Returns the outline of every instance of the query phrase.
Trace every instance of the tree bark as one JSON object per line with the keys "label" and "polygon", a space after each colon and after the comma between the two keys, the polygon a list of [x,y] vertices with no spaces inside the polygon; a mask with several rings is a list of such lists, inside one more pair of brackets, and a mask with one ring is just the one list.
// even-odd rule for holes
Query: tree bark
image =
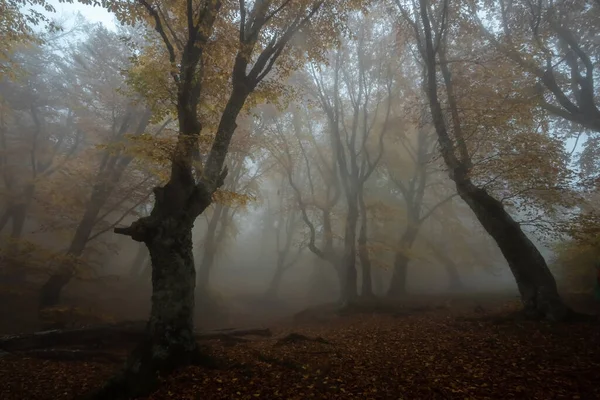
{"label": "tree bark", "polygon": [[393,298],[398,298],[402,297],[406,294],[407,290],[406,286],[407,282],[408,265],[411,259],[406,255],[406,251],[410,249],[416,239],[418,232],[418,226],[411,226],[410,222],[399,241],[398,248],[395,255],[394,264],[394,268],[390,286],[388,290],[387,296]]}
{"label": "tree bark", "polygon": [[341,302],[344,304],[354,301],[358,297],[357,288],[356,252],[356,231],[358,220],[358,208],[356,203],[352,202],[348,205],[348,212],[346,220],[346,224],[344,240],[344,252],[341,267],[343,271],[343,278],[341,290]]}
{"label": "tree bark", "polygon": [[217,204],[208,225],[204,242],[201,261],[198,269],[197,290],[203,294],[201,295],[206,295],[207,293],[209,282],[211,269],[216,256],[217,233],[217,229],[223,213],[224,206],[220,204]]}
{"label": "tree bark", "polygon": [[443,249],[439,249],[437,246],[430,242],[428,242],[434,256],[442,263],[445,268],[448,275],[449,283],[449,288],[451,291],[455,291],[463,289],[464,287],[458,271],[458,267],[454,261],[447,255]]}
{"label": "tree bark", "polygon": [[76,261],[82,254],[86,246],[89,237],[94,227],[97,218],[110,193],[103,185],[95,187],[90,200],[83,216],[79,223],[67,253],[68,258],[64,265],[60,266],[57,272],[50,276],[50,277],[41,288],[39,308],[43,309],[55,306],[59,303],[62,290],[70,281],[74,275],[77,262]]}
{"label": "tree bark", "polygon": [[508,213],[504,208],[501,202],[491,196],[485,190],[475,187],[471,182],[456,183],[459,194],[473,211],[488,233],[494,238],[506,260],[515,278],[519,290],[526,314],[535,317],[544,316],[552,320],[560,320],[565,318],[570,311],[563,302],[558,292],[556,282],[543,257],[539,251],[522,230],[520,226]]}
{"label": "tree bark", "polygon": [[[0,230],[1,232],[11,219],[12,220],[11,229],[11,239],[20,239],[26,220],[27,213],[35,192],[35,187],[33,183],[30,183],[25,186],[20,196],[17,200],[11,200],[8,204],[0,220]],[[18,248],[17,243],[15,243],[11,249],[11,253],[15,253]]]}
{"label": "tree bark", "polygon": [[362,290],[361,295],[364,297],[374,297],[372,279],[371,264],[367,247],[368,241],[368,233],[367,226],[368,220],[367,211],[362,192],[359,195],[361,218],[361,224],[358,241],[358,249],[361,266],[362,276]]}
{"label": "tree bark", "polygon": [[269,299],[274,299],[278,297],[278,293],[283,277],[285,270],[284,266],[282,262],[278,262],[276,270],[271,280],[267,290],[264,296]]}
{"label": "tree bark", "polygon": [[139,279],[143,271],[149,256],[148,251],[146,247],[143,243],[138,243],[138,250],[135,257],[130,270],[129,275],[130,279],[135,280]]}
{"label": "tree bark", "polygon": [[407,281],[407,276],[409,259],[401,251],[397,251],[395,255],[394,264],[394,269],[392,277],[389,288],[388,287],[387,297],[392,298],[399,299],[406,295],[407,291],[406,285]]}

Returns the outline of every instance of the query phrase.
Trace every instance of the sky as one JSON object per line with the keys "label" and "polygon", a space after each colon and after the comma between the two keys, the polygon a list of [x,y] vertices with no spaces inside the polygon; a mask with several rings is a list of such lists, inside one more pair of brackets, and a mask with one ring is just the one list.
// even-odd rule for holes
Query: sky
{"label": "sky", "polygon": [[[40,9],[42,11],[51,18],[55,18],[60,20],[67,19],[67,21],[74,21],[74,15],[78,12],[82,14],[88,21],[96,23],[102,23],[107,29],[116,30],[115,20],[112,14],[102,7],[81,4],[77,0],[73,0],[73,3],[60,3],[59,0],[48,0],[46,1],[56,9],[56,13],[47,13]],[[583,148],[585,141],[585,136],[584,134],[577,144],[576,143],[575,139],[566,139],[565,148],[570,152],[576,144],[575,153],[579,153]],[[63,27],[68,29],[68,26]]]}
{"label": "sky", "polygon": [[61,3],[57,0],[47,0],[48,4],[52,5],[56,9],[56,13],[44,13],[50,17],[61,20],[67,18],[73,21],[73,16],[78,12],[82,14],[88,21],[96,23],[102,23],[107,28],[111,30],[116,30],[116,24],[113,15],[103,8],[98,6],[94,7],[90,5],[83,5],[76,0],[72,3]]}

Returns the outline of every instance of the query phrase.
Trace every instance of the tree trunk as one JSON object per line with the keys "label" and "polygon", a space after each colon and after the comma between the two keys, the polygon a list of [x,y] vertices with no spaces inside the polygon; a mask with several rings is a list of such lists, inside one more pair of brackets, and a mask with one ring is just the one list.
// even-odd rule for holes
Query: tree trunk
{"label": "tree trunk", "polygon": [[381,296],[385,294],[383,277],[382,275],[382,271],[380,268],[376,268],[372,270],[372,276],[373,288],[374,296]]}
{"label": "tree trunk", "polygon": [[449,283],[449,289],[452,291],[462,290],[464,286],[461,280],[460,276],[458,272],[458,267],[454,261],[445,253],[445,250],[437,248],[433,243],[429,242],[430,247],[434,256],[442,263],[445,268],[448,275]]}
{"label": "tree trunk", "polygon": [[123,374],[96,394],[98,398],[122,398],[124,393],[133,396],[145,394],[157,385],[157,372],[169,373],[179,366],[198,362],[200,354],[194,334],[193,317],[195,284],[196,280],[192,246],[191,223],[178,221],[174,218],[165,218],[161,224],[161,229],[156,231],[156,236],[147,243],[152,263],[152,307],[144,338],[129,359]]}
{"label": "tree trunk", "polygon": [[[419,12],[423,23],[423,40],[422,52],[426,76],[424,87],[426,91],[441,153],[449,170],[451,179],[455,182],[458,194],[470,207],[483,227],[493,237],[507,261],[517,283],[526,314],[533,316],[543,316],[552,320],[562,320],[571,312],[560,297],[555,280],[540,252],[522,230],[520,226],[503,207],[502,203],[490,195],[485,190],[474,185],[468,176],[472,166],[472,161],[461,126],[457,103],[453,91],[453,83],[445,52],[445,44],[437,47],[434,43],[427,0],[420,0]],[[439,63],[446,89],[446,94],[451,113],[451,119],[453,126],[453,139],[448,132],[444,112],[438,96],[438,83],[437,68]],[[436,53],[441,58],[437,63]]]}
{"label": "tree trunk", "polygon": [[216,245],[218,242],[217,237],[217,228],[223,214],[224,206],[220,204],[217,204],[209,222],[205,236],[205,237],[201,261],[198,269],[197,290],[201,292],[203,296],[207,294],[211,270],[216,256]]}
{"label": "tree trunk", "polygon": [[149,254],[147,248],[143,243],[138,243],[138,250],[135,257],[131,268],[129,274],[130,279],[134,280],[138,280],[143,272],[145,266],[146,266]]}
{"label": "tree trunk", "polygon": [[395,255],[394,264],[394,268],[392,277],[389,288],[387,294],[388,297],[397,299],[403,297],[407,292],[406,284],[407,282],[407,277],[409,258],[401,251],[397,251]]}
{"label": "tree trunk", "polygon": [[265,297],[269,299],[276,299],[278,296],[279,286],[280,288],[282,280],[285,270],[283,260],[278,260],[278,264],[272,279],[266,292]]}
{"label": "tree trunk", "polygon": [[198,285],[197,290],[202,293],[203,296],[208,294],[208,290],[210,278],[210,274],[216,255],[216,251],[214,241],[210,246],[206,246],[203,251],[200,265],[198,269],[198,276],[197,281]]}
{"label": "tree trunk", "polygon": [[416,239],[418,232],[418,226],[414,226],[410,221],[408,226],[400,239],[395,256],[393,273],[389,289],[388,290],[387,297],[399,298],[405,295],[407,291],[406,285],[407,283],[407,279],[408,265],[411,259],[406,255],[406,251],[410,249]]}
{"label": "tree trunk", "polygon": [[475,187],[469,180],[462,182],[457,182],[458,193],[473,211],[487,232],[494,238],[506,260],[514,276],[520,292],[525,311],[528,315],[536,317],[544,316],[552,320],[560,320],[565,318],[570,311],[563,302],[558,292],[556,282],[542,255],[532,242],[525,234],[518,223],[510,216],[501,203],[490,195],[483,189]]}
{"label": "tree trunk", "polygon": [[79,223],[67,253],[68,257],[64,265],[60,266],[58,270],[49,278],[41,288],[39,308],[42,309],[56,306],[59,302],[62,289],[69,283],[74,274],[78,258],[82,255],[102,207],[105,203],[109,196],[111,191],[104,184],[95,186],[90,200],[82,218]]}
{"label": "tree trunk", "polygon": [[9,250],[9,255],[13,255],[18,253],[19,245],[18,241],[21,237],[26,220],[28,210],[34,195],[35,189],[35,185],[31,183],[26,185],[18,199],[9,201],[9,203],[0,220],[0,231],[2,231],[9,221],[12,221],[11,228],[11,232],[10,236],[13,241]]}
{"label": "tree trunk", "polygon": [[449,280],[449,291],[459,291],[464,289],[464,285],[459,275],[457,266],[452,260],[448,258],[446,263],[443,265],[445,265]]}
{"label": "tree trunk", "polygon": [[372,281],[372,277],[371,264],[367,245],[368,241],[368,218],[366,205],[364,201],[362,186],[359,193],[359,198],[361,218],[361,224],[358,241],[358,249],[361,266],[362,276],[362,297],[374,297]]}
{"label": "tree trunk", "polygon": [[356,203],[350,202],[346,222],[344,242],[344,251],[341,268],[343,271],[343,278],[341,290],[341,302],[344,304],[354,301],[358,297],[357,288],[356,252],[356,231],[358,220],[358,208]]}

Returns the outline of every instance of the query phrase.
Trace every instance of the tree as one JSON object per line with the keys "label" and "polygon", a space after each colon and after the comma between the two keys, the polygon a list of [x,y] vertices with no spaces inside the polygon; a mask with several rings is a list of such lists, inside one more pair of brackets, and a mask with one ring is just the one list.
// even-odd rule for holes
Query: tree
{"label": "tree", "polygon": [[64,169],[80,149],[84,134],[76,125],[74,107],[65,99],[64,92],[56,80],[58,67],[60,60],[53,52],[51,46],[33,45],[13,52],[12,60],[19,63],[22,74],[18,79],[11,79],[7,75],[0,84],[0,147],[2,151],[0,162],[5,192],[5,200],[4,209],[0,215],[0,231],[11,222],[11,252],[17,254],[25,223],[36,195],[40,185],[52,178],[55,173]]}
{"label": "tree", "polygon": [[[390,59],[391,44],[387,36],[377,33],[374,15],[362,15],[350,23],[357,28],[356,38],[348,39],[331,56],[331,67],[313,66],[310,71],[314,86],[313,93],[327,118],[329,133],[340,180],[345,196],[347,210],[345,226],[342,268],[344,283],[342,290],[342,302],[354,301],[357,296],[357,279],[356,262],[357,244],[363,272],[363,287],[362,294],[367,297],[372,296],[370,262],[366,251],[367,231],[367,212],[364,199],[364,185],[380,162],[384,152],[383,143],[384,136],[387,131],[394,94],[395,82],[391,65],[386,62]],[[362,213],[361,228],[357,239],[357,230],[359,218]]]}
{"label": "tree", "polygon": [[[600,132],[600,110],[598,103],[597,77],[600,46],[597,41],[600,5],[597,1],[585,0],[568,1],[564,0],[550,1],[517,0],[513,1],[498,0],[490,2],[473,2],[471,16],[487,40],[523,70],[523,74],[530,74],[530,93],[534,95],[539,106],[555,117],[574,123],[585,129],[596,133]],[[479,11],[483,6],[486,10],[488,21],[499,24],[500,28],[499,32],[495,32],[485,23],[478,18]]]}
{"label": "tree", "polygon": [[[79,44],[66,60],[63,68],[73,83],[70,95],[78,100],[75,116],[80,128],[90,130],[91,124],[95,124],[94,135],[88,133],[87,137],[88,141],[98,141],[104,147],[98,160],[97,170],[93,172],[94,176],[84,180],[91,181],[89,199],[85,203],[66,253],[68,259],[50,277],[42,287],[40,295],[40,309],[55,306],[59,301],[61,290],[75,274],[79,260],[91,238],[95,237],[93,230],[101,218],[101,213],[117,189],[130,165],[136,156],[135,150],[128,141],[135,140],[144,135],[150,124],[151,114],[149,109],[136,103],[140,100],[116,94],[116,90],[127,91],[121,71],[128,67],[128,50],[123,42],[114,34],[101,27],[97,27],[84,42]],[[125,201],[127,209],[133,209],[135,205],[130,204],[131,192]],[[168,119],[155,133],[159,136],[170,121]],[[130,189],[136,189],[140,184],[134,178]],[[142,176],[141,180],[144,184],[148,179]]]}
{"label": "tree", "polygon": [[[271,240],[274,235],[276,250],[276,268],[265,294],[266,299],[277,299],[279,288],[285,272],[295,265],[299,260],[305,247],[303,244],[296,244],[297,248],[296,254],[291,254],[294,241],[300,222],[299,212],[290,204],[293,197],[290,200],[290,187],[285,185],[287,177],[282,174],[280,188],[277,192],[277,203],[280,207],[275,210],[267,210],[267,211],[276,213],[277,217],[272,226],[267,226],[272,234],[264,239]],[[269,198],[266,202],[270,203]],[[269,223],[272,220],[268,219]]]}
{"label": "tree", "polygon": [[[349,4],[324,5],[324,1],[270,1],[240,2],[212,0],[192,1],[177,3],[139,0],[134,2],[102,1],[124,22],[148,21],[158,34],[166,52],[168,62],[164,73],[170,77],[169,85],[177,94],[171,98],[179,128],[168,183],[153,190],[155,202],[150,215],[137,220],[130,227],[114,229],[116,233],[128,236],[147,245],[152,262],[152,279],[153,289],[151,313],[145,338],[131,356],[123,373],[99,391],[98,397],[112,399],[145,394],[157,384],[157,373],[167,373],[177,367],[198,360],[198,347],[193,334],[193,318],[195,278],[191,231],[196,218],[211,204],[213,193],[223,185],[227,172],[224,163],[236,126],[236,120],[250,95],[260,83],[269,84],[264,78],[273,70],[283,77],[300,62],[303,54],[289,50],[288,43],[300,32],[315,42],[305,50],[309,56],[318,56],[320,47],[313,44],[334,41],[339,11]],[[226,76],[216,83],[229,86],[226,103],[221,113],[214,138],[210,142],[210,150],[199,168],[193,168],[198,154],[198,141],[203,127],[199,111],[206,87],[210,86],[210,77]],[[231,72],[220,72],[215,59],[234,60]],[[224,85],[219,92],[226,92]]]}
{"label": "tree", "polygon": [[[424,0],[420,0],[419,5],[413,10],[407,9],[398,1],[404,20],[411,26],[426,73],[425,89],[438,139],[440,150],[459,195],[471,208],[485,229],[495,240],[507,261],[516,280],[526,312],[530,315],[541,316],[555,320],[565,319],[569,311],[558,293],[556,282],[543,257],[518,224],[505,209],[502,203],[480,187],[474,184],[470,174],[473,167],[470,152],[465,140],[461,118],[454,93],[452,74],[447,56],[452,32],[451,8],[448,1],[443,1],[435,7]],[[450,113],[447,118],[442,107],[438,79],[438,65],[440,71]]]}
{"label": "tree", "polygon": [[[341,257],[334,244],[333,214],[341,195],[341,190],[333,151],[329,138],[319,135],[318,127],[324,123],[314,117],[308,118],[310,110],[298,104],[292,104],[290,113],[274,118],[274,137],[278,140],[271,140],[267,149],[279,165],[291,189],[302,220],[309,231],[307,247],[312,253],[332,267],[336,273],[339,282],[340,296],[345,283]],[[307,121],[303,125],[300,121]],[[291,132],[291,138],[287,132]],[[319,238],[321,243],[317,243]]]}
{"label": "tree", "polygon": [[44,0],[0,0],[0,35],[3,39],[0,45],[0,78],[7,77],[17,77],[21,71],[18,64],[11,56],[16,46],[34,44],[42,44],[43,38],[34,32],[32,28],[41,24],[48,30],[53,31],[59,28],[48,18],[41,12],[31,7],[38,6],[43,8],[48,12],[54,12],[55,8]]}
{"label": "tree", "polygon": [[208,296],[208,291],[210,274],[219,252],[223,250],[226,238],[231,237],[231,233],[235,230],[234,226],[236,214],[251,201],[256,198],[256,189],[258,185],[258,181],[264,170],[260,163],[253,172],[248,168],[247,161],[248,154],[252,154],[252,147],[247,146],[239,148],[229,153],[229,159],[232,171],[227,177],[221,190],[215,193],[214,199],[216,203],[208,221],[202,244],[202,254],[198,268],[197,291],[200,296]]}

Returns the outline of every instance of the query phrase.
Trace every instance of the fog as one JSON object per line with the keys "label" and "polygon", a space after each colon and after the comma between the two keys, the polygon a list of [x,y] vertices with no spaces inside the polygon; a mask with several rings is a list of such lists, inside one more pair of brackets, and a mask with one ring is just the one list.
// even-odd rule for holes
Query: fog
{"label": "fog", "polygon": [[[195,220],[192,239],[196,276],[196,325],[201,328],[264,324],[289,317],[309,307],[337,302],[355,294],[398,301],[413,295],[441,298],[467,294],[518,297],[517,284],[501,250],[457,191],[441,155],[434,124],[419,83],[422,72],[406,33],[398,32],[384,9],[374,8],[369,15],[352,14],[347,23],[357,34],[342,37],[339,46],[308,62],[289,61],[295,69],[283,80],[269,77],[256,98],[237,118],[237,128],[225,162],[229,172],[211,205]],[[147,319],[151,304],[151,265],[146,246],[114,231],[148,215],[154,204],[153,187],[166,184],[178,129],[169,97],[168,73],[153,58],[138,58],[144,46],[158,37],[139,38],[133,28],[119,27],[115,31],[78,19],[67,32],[46,34],[46,43],[15,47],[16,68],[0,80],[2,151],[2,297],[1,331],[7,333],[111,321]],[[563,158],[563,145],[521,146],[520,132],[503,119],[498,126],[482,112],[477,124],[468,125],[472,168],[470,180],[498,198],[547,259],[562,286],[560,269],[552,246],[565,235],[549,232],[559,222],[555,207],[572,212],[574,205],[546,194],[566,177],[546,169],[538,154],[550,151]],[[194,160],[195,178],[201,176],[228,92],[216,73],[199,108],[205,125]],[[469,107],[491,108],[496,100],[490,93],[490,105],[472,104],[466,87],[458,95]],[[302,35],[295,44],[303,51],[309,51]],[[223,60],[223,69],[230,68],[232,60]],[[542,164],[528,165],[531,158]],[[485,81],[475,89],[484,91]]]}

